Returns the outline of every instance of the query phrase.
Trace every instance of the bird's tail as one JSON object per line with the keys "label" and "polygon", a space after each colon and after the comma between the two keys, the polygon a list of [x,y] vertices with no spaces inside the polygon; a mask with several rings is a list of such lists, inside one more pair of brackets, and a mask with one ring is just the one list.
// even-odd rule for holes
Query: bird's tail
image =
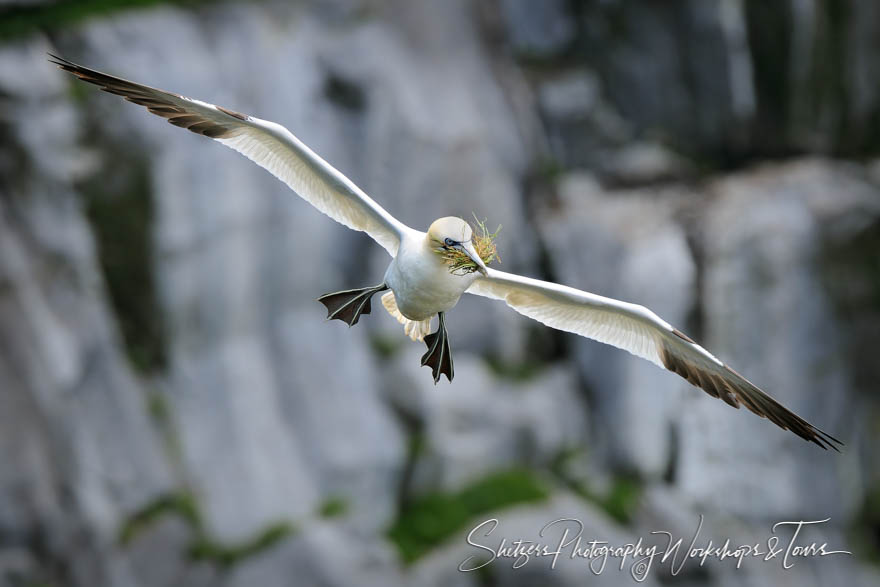
{"label": "bird's tail", "polygon": [[420,321],[414,321],[407,318],[401,313],[396,303],[396,298],[391,290],[382,295],[381,302],[390,315],[404,325],[405,334],[410,337],[412,341],[423,341],[425,336],[430,333],[431,318]]}

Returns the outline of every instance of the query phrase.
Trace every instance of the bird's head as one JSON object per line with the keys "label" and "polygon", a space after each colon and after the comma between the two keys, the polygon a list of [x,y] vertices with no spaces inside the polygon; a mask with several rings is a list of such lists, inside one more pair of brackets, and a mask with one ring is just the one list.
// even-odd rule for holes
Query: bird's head
{"label": "bird's head", "polygon": [[485,276],[488,274],[486,264],[496,254],[490,238],[488,241],[491,246],[491,253],[485,261],[474,245],[474,230],[466,221],[457,217],[444,217],[434,221],[429,228],[426,237],[429,247],[439,254],[446,264],[450,266],[450,272],[467,274],[478,271]]}

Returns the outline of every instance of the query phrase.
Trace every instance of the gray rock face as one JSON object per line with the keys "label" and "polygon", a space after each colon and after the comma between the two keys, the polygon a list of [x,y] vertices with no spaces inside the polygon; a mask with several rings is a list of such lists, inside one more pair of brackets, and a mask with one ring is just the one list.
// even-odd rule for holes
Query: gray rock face
{"label": "gray rock face", "polygon": [[755,99],[747,75],[737,75],[738,58],[748,60],[747,48],[743,47],[745,33],[740,24],[743,19],[741,3],[683,1],[667,7],[651,2],[603,2],[584,5],[581,16],[582,37],[579,41],[586,62],[596,67],[604,82],[607,95],[618,111],[640,131],[653,131],[666,136],[679,145],[697,143],[720,147],[717,142],[736,139],[739,116],[751,112],[736,112],[735,99],[747,105]]}
{"label": "gray rock face", "polygon": [[[225,539],[240,540],[278,519],[296,520],[317,508],[323,496],[341,495],[361,505],[364,521],[370,528],[386,523],[390,493],[402,446],[388,411],[379,403],[363,330],[349,338],[326,324],[314,297],[341,277],[323,269],[333,266],[332,259],[321,255],[345,229],[318,224],[318,215],[305,204],[292,198],[286,186],[234,154],[163,125],[136,109],[119,109],[120,125],[143,130],[164,143],[154,156],[152,184],[157,186],[158,279],[167,321],[170,325],[171,367],[167,385],[177,419],[185,463],[197,480],[214,531]],[[167,30],[180,42],[175,45],[155,44],[155,60],[171,62],[180,50],[191,56],[208,55],[207,40],[217,34],[209,22],[165,8],[140,18],[101,22],[89,28],[84,54],[113,57],[109,70],[131,70],[123,44],[140,37],[150,44],[153,30]],[[287,49],[298,64],[299,84],[282,78],[278,93],[257,102],[247,96],[217,96],[216,100],[247,112],[282,112],[289,101],[300,104],[289,124],[303,136],[316,135],[323,108],[310,97],[322,90],[323,74],[317,67],[312,25],[305,14]],[[185,63],[161,71],[153,84],[204,97],[221,84],[218,78],[188,76]],[[273,59],[259,32],[273,26],[270,14],[246,12],[230,7],[246,35],[234,42],[251,44],[253,59]],[[245,63],[231,60],[227,74],[249,77]],[[327,350],[350,361],[350,369],[336,369]],[[360,401],[345,393],[334,408],[330,396],[359,387]],[[332,153],[340,147],[323,140],[315,148]],[[315,262],[296,263],[304,246]],[[206,149],[205,157],[188,157],[196,144]],[[367,446],[383,448],[369,454],[357,449]],[[327,443],[314,443],[316,435],[327,435]],[[204,455],[216,452],[224,458],[204,459]],[[326,370],[312,368],[323,360]],[[235,47],[219,47],[221,55]],[[277,104],[265,99],[277,95]]]}
{"label": "gray rock face", "polygon": [[[2,52],[0,59],[0,87],[6,95],[30,96],[20,107],[14,99],[4,118],[4,153],[12,155],[17,148],[25,168],[4,177],[0,192],[0,385],[0,453],[4,462],[0,472],[0,531],[4,545],[27,549],[38,558],[33,564],[36,575],[29,575],[26,562],[22,577],[79,584],[125,582],[127,560],[115,558],[114,533],[125,516],[155,494],[169,489],[172,479],[146,411],[144,390],[126,361],[96,263],[94,243],[72,187],[65,181],[76,168],[75,111],[63,98],[63,86],[52,69],[41,64],[47,44],[36,40]],[[37,115],[37,104],[46,104],[46,115]],[[65,576],[53,574],[60,565],[67,568]]]}
{"label": "gray rock face", "polygon": [[299,583],[344,587],[354,581],[367,587],[405,584],[393,553],[388,545],[376,541],[370,542],[352,534],[351,529],[337,524],[319,522],[312,525],[307,533],[289,540],[275,549],[259,556],[233,571],[229,579],[229,585],[245,587],[253,585],[264,585],[268,587],[284,587],[290,584],[293,577]]}
{"label": "gray rock face", "polygon": [[[707,344],[715,353],[803,417],[849,442],[844,405],[852,401],[841,359],[841,334],[834,326],[833,308],[819,276],[820,243],[836,232],[852,230],[859,224],[854,220],[878,205],[876,188],[850,169],[817,161],[805,162],[738,175],[715,183],[711,190],[718,195],[707,216],[704,235],[707,267],[703,300]],[[745,417],[730,417],[718,402],[692,402],[683,415],[681,473],[682,489],[703,503],[745,517],[751,516],[775,518],[795,512],[804,515],[818,506],[835,518],[850,516],[859,496],[848,492],[834,476],[814,477],[816,462],[834,462],[836,455],[817,454],[795,437]],[[735,446],[738,455],[749,454],[756,469],[750,474],[732,473],[725,460]],[[783,450],[790,456],[791,466],[782,469],[771,455]],[[758,494],[765,504],[758,512],[751,505]]]}
{"label": "gray rock face", "polygon": [[548,58],[563,52],[575,37],[575,23],[568,13],[567,3],[563,0],[551,0],[543,2],[538,6],[527,0],[501,0],[500,5],[509,41],[514,51],[533,58]]}
{"label": "gray rock face", "polygon": [[[649,1],[623,2],[616,1],[575,3],[577,25],[569,35],[552,35],[548,24],[556,1],[524,18],[514,18],[520,13],[507,7],[529,4],[525,2],[503,2],[506,19],[522,25],[507,27],[507,37],[514,48],[522,43],[523,30],[539,32],[552,48],[554,39],[566,39],[567,62],[594,70],[603,82],[603,94],[613,112],[618,112],[637,135],[659,139],[694,158],[727,166],[754,155],[778,155],[807,150],[850,154],[876,147],[877,112],[876,61],[872,44],[878,24],[876,4],[865,0],[842,6],[808,0],[778,5],[744,0],[681,0],[667,5]],[[568,133],[575,151],[586,141],[581,133]],[[545,63],[533,68],[540,77]]]}
{"label": "gray rock face", "polygon": [[419,357],[423,352],[423,345],[408,345],[390,368],[385,388],[393,405],[420,425],[424,438],[424,453],[418,461],[412,482],[416,493],[440,489],[455,489],[484,476],[487,470],[509,469],[524,461],[535,466],[547,465],[563,451],[585,446],[588,442],[587,411],[572,372],[566,368],[550,368],[523,382],[498,380],[485,365],[466,355],[457,355],[455,363],[456,378],[439,393],[430,378],[425,376],[428,370],[419,366]]}
{"label": "gray rock face", "polygon": [[[670,323],[683,326],[694,303],[695,266],[682,228],[674,219],[675,206],[660,199],[681,200],[684,190],[645,190],[614,194],[605,192],[590,175],[573,175],[563,178],[559,186],[560,206],[541,217],[542,234],[551,260],[554,277],[562,283],[614,298],[646,304]],[[615,468],[650,477],[662,476],[671,458],[672,422],[680,404],[681,381],[651,364],[606,346],[572,336],[570,340],[582,377],[590,387],[597,422],[615,422],[614,426],[602,426],[602,433],[594,439],[606,454]]]}
{"label": "gray rock face", "polygon": [[[703,513],[706,537],[762,540],[775,520],[832,518],[815,536],[846,549],[870,484],[877,482],[873,348],[878,312],[873,268],[880,203],[877,165],[810,158],[681,182],[715,163],[796,149],[864,153],[876,119],[873,3],[856,2],[841,16],[812,1],[765,9],[755,2],[598,3],[333,0],[319,5],[227,2],[187,8],[161,6],[92,18],[46,38],[40,32],[0,44],[0,583],[80,586],[347,585],[620,584],[618,570],[593,577],[581,560],[516,570],[499,563],[488,576],[456,570],[470,551],[460,530],[408,567],[387,532],[420,495],[437,492],[447,497],[501,469],[527,466],[552,493],[545,503],[485,513],[500,518],[506,537],[530,537],[555,518],[580,518],[591,537],[621,543],[663,528],[688,537]],[[319,215],[274,178],[228,149],[165,124],[138,108],[72,80],[46,63],[45,52],[282,123],[405,222],[422,230],[439,215],[478,216],[500,232],[501,267],[649,306],[810,421],[847,443],[844,455],[828,455],[749,413],[739,413],[656,366],[594,342],[548,330],[497,302],[467,295],[448,317],[456,364],[456,381],[435,386],[419,361],[425,344],[410,342],[378,303],[355,329],[325,320],[318,294],[378,282],[390,259],[378,246]],[[860,556],[813,559],[788,572],[763,564],[744,571],[713,563],[681,580],[700,584],[876,584]],[[555,467],[569,453],[594,490],[629,476],[641,495],[625,528],[571,492]],[[120,290],[152,298],[146,317],[162,359],[139,360]],[[144,243],[108,247],[102,233],[120,227],[144,227]],[[822,66],[812,55],[832,54],[834,91],[809,91]],[[152,278],[121,289],[118,269],[132,264]],[[95,185],[117,207],[103,219],[93,212]],[[762,27],[763,18],[792,25],[785,39]],[[841,304],[856,303],[856,325],[840,318]]]}
{"label": "gray rock face", "polygon": [[[365,328],[351,331],[325,322],[315,295],[350,285],[342,268],[357,266],[371,248],[342,228],[317,221],[317,214],[292,196],[285,187],[248,162],[104,96],[93,96],[101,115],[87,114],[110,140],[131,143],[136,155],[148,161],[149,182],[156,194],[156,272],[170,351],[168,374],[156,381],[169,400],[186,480],[192,483],[212,537],[231,543],[239,542],[278,520],[306,520],[326,498],[339,497],[349,504],[348,521],[357,532],[377,533],[388,524],[403,456],[403,437],[377,390],[379,383]],[[66,55],[119,73],[154,70],[148,82],[283,122],[317,150],[415,226],[426,226],[433,217],[452,212],[469,216],[463,204],[479,200],[498,212],[491,218],[513,230],[524,222],[516,204],[512,171],[523,164],[499,91],[491,85],[467,92],[470,81],[486,75],[477,48],[466,36],[447,66],[471,62],[458,84],[437,85],[434,77],[420,75],[421,58],[409,54],[403,43],[408,26],[419,28],[438,11],[411,9],[397,32],[376,20],[323,41],[317,16],[295,7],[275,13],[245,10],[233,4],[210,18],[166,8],[96,22],[66,41],[79,47]],[[250,61],[281,62],[296,74],[274,80],[277,93],[255,95],[250,88],[268,83],[255,77]],[[366,98],[362,109],[324,99],[331,79],[351,80]],[[485,313],[474,309],[457,330],[463,341],[490,321]],[[222,77],[238,79],[238,85],[222,83],[219,70],[209,68],[193,76],[194,63],[210,61],[209,54],[221,57],[228,68]],[[412,160],[406,177],[388,176],[388,160]],[[36,138],[19,141],[41,156],[51,151],[32,141],[51,139],[23,125]],[[459,6],[440,13],[456,31],[465,14]],[[142,42],[150,47],[150,62],[170,64],[158,70],[141,61],[146,55],[129,48]],[[351,76],[353,56],[370,75],[370,84]],[[58,92],[64,89],[64,78],[44,64],[43,70]],[[495,118],[477,114],[486,101],[494,104]],[[225,22],[237,21],[238,35],[223,36]],[[267,29],[287,39],[280,54]],[[9,80],[17,80],[18,59],[10,57]],[[380,146],[361,158],[358,143]],[[122,522],[117,515],[104,530],[111,535]],[[29,61],[43,63],[43,51],[30,51]],[[250,47],[248,62],[237,54],[242,45]],[[99,164],[106,165],[113,154],[104,152]],[[297,263],[307,249],[312,262]],[[348,258],[339,258],[342,245],[348,245]],[[135,506],[149,502],[149,490]],[[333,357],[345,357],[344,370]],[[511,245],[528,255],[528,247]]]}
{"label": "gray rock face", "polygon": [[605,183],[640,185],[683,178],[691,174],[691,166],[686,160],[655,140],[636,140],[636,129],[620,115],[614,104],[610,103],[596,73],[589,69],[578,69],[557,75],[543,82],[538,91],[538,102],[546,129],[550,157],[555,164],[567,167],[584,167],[594,169]]}

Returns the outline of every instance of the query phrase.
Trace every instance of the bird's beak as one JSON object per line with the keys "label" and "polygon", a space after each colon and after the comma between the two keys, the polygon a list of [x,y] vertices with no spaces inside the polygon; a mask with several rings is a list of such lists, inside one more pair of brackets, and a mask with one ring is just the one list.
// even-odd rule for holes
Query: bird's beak
{"label": "bird's beak", "polygon": [[479,272],[484,276],[488,276],[487,267],[474,247],[472,242],[461,243],[460,247],[477,266]]}

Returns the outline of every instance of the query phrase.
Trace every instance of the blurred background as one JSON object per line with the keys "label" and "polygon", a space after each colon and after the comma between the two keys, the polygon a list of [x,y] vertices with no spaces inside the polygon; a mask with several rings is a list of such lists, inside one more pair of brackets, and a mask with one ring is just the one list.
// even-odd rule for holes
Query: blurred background
{"label": "blurred background", "polygon": [[[854,554],[805,559],[786,571],[777,560],[717,561],[651,569],[647,585],[880,585],[880,362],[880,5],[870,0],[683,0],[666,2],[606,0],[363,0],[216,2],[2,0],[0,21],[0,586],[617,585],[633,580],[613,562],[597,577],[583,561],[534,561],[517,571],[500,559],[476,573],[456,570],[465,557],[482,554],[464,539],[475,523],[495,516],[501,523],[486,544],[535,536],[545,523],[565,516],[583,521],[585,537],[621,544],[663,529],[689,542],[704,515],[699,543],[765,544],[776,521],[830,520],[799,538]],[[435,385],[418,360],[423,351],[379,305],[354,328],[327,321],[318,294],[377,283],[389,260],[382,248],[322,216],[263,170],[219,144],[180,130],[49,65],[46,53],[283,124],[407,224],[424,230],[435,217],[452,214],[500,225],[501,268],[647,305],[814,424],[846,442],[843,454],[827,453],[743,409],[738,412],[645,361],[585,339],[549,330],[490,300],[466,297],[448,317],[457,378]]]}

